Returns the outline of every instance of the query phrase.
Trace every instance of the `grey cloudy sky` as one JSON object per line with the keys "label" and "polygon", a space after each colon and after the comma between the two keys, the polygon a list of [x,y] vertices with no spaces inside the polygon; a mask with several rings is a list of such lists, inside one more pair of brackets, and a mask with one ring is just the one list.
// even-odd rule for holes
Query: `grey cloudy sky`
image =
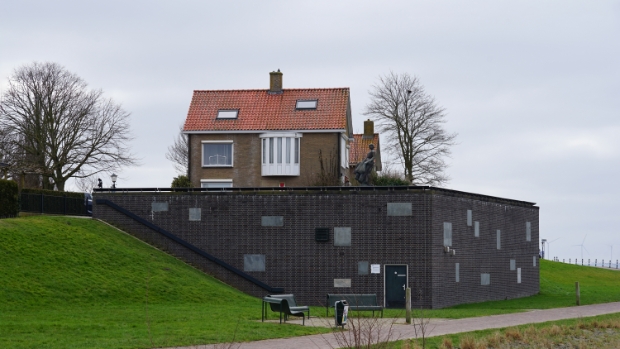
{"label": "grey cloudy sky", "polygon": [[143,165],[120,172],[120,187],[168,187],[176,172],[164,156],[187,112],[194,89],[239,89],[268,87],[268,72],[279,69],[284,73],[284,87],[350,87],[355,130],[361,132],[364,106],[368,103],[368,93],[378,76],[390,72],[415,74],[439,103],[447,109],[447,130],[460,133],[450,161],[448,188],[536,202],[540,207],[540,237],[551,240],[551,254],[567,259],[581,257],[580,245],[586,234],[584,258],[610,259],[620,259],[620,37],[620,1],[220,1],[0,1],[0,89],[6,88],[6,81],[16,67],[36,61],[57,62],[86,80],[92,88],[100,88],[132,114],[133,150]]}

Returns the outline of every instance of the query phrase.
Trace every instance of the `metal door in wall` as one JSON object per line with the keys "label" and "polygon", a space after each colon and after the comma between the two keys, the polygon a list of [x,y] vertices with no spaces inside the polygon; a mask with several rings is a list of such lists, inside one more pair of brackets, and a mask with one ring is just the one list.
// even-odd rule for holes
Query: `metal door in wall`
{"label": "metal door in wall", "polygon": [[407,265],[385,265],[385,306],[388,308],[405,308],[405,298],[407,283]]}

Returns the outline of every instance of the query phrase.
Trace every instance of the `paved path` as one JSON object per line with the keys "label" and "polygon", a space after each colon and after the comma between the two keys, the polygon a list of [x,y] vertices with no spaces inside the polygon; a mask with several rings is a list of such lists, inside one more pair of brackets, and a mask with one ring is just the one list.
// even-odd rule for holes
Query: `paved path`
{"label": "paved path", "polygon": [[[451,320],[437,319],[431,321],[427,337],[479,330],[508,327],[532,323],[536,323],[566,319],[593,316],[620,312],[620,302],[543,310],[536,310],[520,313]],[[246,349],[275,349],[308,348],[326,349],[341,347],[333,334],[323,334],[281,339],[274,339],[243,343],[237,348]],[[405,324],[403,319],[397,319],[391,328],[393,332],[390,337],[394,339],[416,338],[413,326]],[[175,349],[217,349],[218,345],[206,345],[202,346],[179,348]],[[382,328],[385,333],[391,325],[386,322]]]}

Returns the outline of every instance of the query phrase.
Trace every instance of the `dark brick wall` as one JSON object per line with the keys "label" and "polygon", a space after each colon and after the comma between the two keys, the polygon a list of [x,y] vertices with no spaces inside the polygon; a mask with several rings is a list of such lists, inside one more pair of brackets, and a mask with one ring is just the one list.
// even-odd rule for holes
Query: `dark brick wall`
{"label": "dark brick wall", "polygon": [[[538,258],[538,208],[512,205],[500,202],[493,202],[438,195],[433,195],[432,209],[433,213],[432,225],[433,291],[433,308],[440,308],[458,304],[523,297],[537,293],[539,289],[539,260],[533,267],[533,257]],[[443,251],[443,222],[452,222],[452,248],[457,252],[453,257]],[[481,273],[490,273],[490,285],[481,285]],[[526,221],[531,222],[531,241],[526,241]],[[496,232],[499,228],[501,232],[501,249],[497,249]],[[467,226],[467,210],[472,210],[472,226]],[[475,237],[475,221],[480,222],[479,237]],[[456,282],[456,262],[460,265],[459,275],[460,281]],[[521,284],[517,283],[517,268],[521,268]],[[515,259],[515,271],[510,270],[510,259]]]}
{"label": "dark brick wall", "polygon": [[[294,293],[301,304],[322,304],[327,293],[376,293],[382,304],[384,297],[384,265],[408,265],[408,286],[414,290],[413,306],[442,307],[454,304],[535,294],[538,290],[538,269],[532,267],[531,255],[537,253],[538,229],[538,209],[532,206],[526,207],[488,202],[456,196],[447,196],[416,190],[394,192],[381,190],[364,192],[287,192],[160,194],[95,193],[95,198],[106,198],[178,236],[243,271],[245,254],[265,254],[265,272],[247,272],[270,286],[284,288],[287,293]],[[111,223],[252,295],[264,296],[267,292],[189,251],[104,205],[94,205],[94,217]],[[446,256],[443,250],[443,221],[451,221],[453,225],[453,246],[457,252],[456,256]],[[387,203],[412,203],[412,216],[387,216]],[[351,227],[351,246],[334,246],[334,227]],[[473,228],[466,225],[466,209],[472,209],[474,220],[481,221],[481,238],[473,239]],[[358,261],[381,265],[381,274],[358,275]],[[285,221],[282,227],[266,227],[261,225],[261,216],[283,216]],[[330,228],[330,242],[315,242],[315,230],[318,226]],[[517,267],[522,267],[522,284],[516,284],[516,271],[509,271],[509,258],[517,257]],[[489,235],[496,229],[502,229],[503,241],[502,250],[495,252],[494,237]],[[169,202],[169,210],[165,212],[151,212],[151,202]],[[479,286],[482,268],[491,272],[491,286]],[[189,208],[202,208],[201,222],[189,221]],[[525,218],[532,221],[532,242],[525,243]],[[351,279],[351,288],[334,288],[334,279]],[[460,283],[454,283],[454,261],[461,262]],[[508,286],[499,280],[513,280],[514,284]]]}

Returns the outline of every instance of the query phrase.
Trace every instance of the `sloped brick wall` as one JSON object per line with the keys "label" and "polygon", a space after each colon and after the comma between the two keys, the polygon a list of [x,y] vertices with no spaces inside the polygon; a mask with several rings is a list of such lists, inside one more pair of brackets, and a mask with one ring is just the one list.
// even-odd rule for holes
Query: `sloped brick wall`
{"label": "sloped brick wall", "polygon": [[[322,191],[169,194],[165,193],[96,193],[94,198],[105,198],[172,233],[241,270],[262,270],[260,265],[246,266],[244,262],[261,259],[245,255],[264,255],[264,271],[247,271],[250,275],[273,287],[283,287],[287,293],[294,293],[301,304],[323,304],[326,293],[376,293],[381,304],[384,298],[384,265],[408,265],[408,285],[414,293],[413,305],[436,308],[466,302],[534,294],[538,291],[538,270],[525,270],[524,257],[538,252],[538,208],[505,204],[501,207],[489,202],[456,196],[442,196],[427,190],[390,191],[378,190],[357,192]],[[267,292],[201,257],[108,207],[94,204],[94,217],[109,222],[244,291],[258,297],[264,296]],[[511,238],[506,241],[505,250],[486,252],[479,240],[468,237],[466,217],[466,209],[473,209],[473,219],[483,222],[484,232],[480,238],[487,243],[491,229],[505,229],[507,236],[521,234],[525,242],[525,219],[531,220],[533,242],[526,244]],[[455,256],[447,256],[443,251],[443,221],[453,221]],[[522,269],[522,283],[508,288],[496,281],[516,277],[516,271],[510,271],[508,263],[514,255]],[[474,277],[488,265],[491,269],[491,285],[483,287],[475,286]],[[396,210],[397,215],[388,215],[388,203],[411,203],[411,216]],[[381,265],[381,274],[359,275],[358,262]],[[350,228],[350,247],[341,240],[334,244],[334,228]],[[327,242],[315,242],[315,228],[329,228],[330,236]],[[461,264],[461,283],[454,284],[454,264],[457,259]],[[153,211],[153,202],[168,202],[168,211]],[[190,208],[194,220],[200,207],[200,221],[190,220]],[[337,283],[344,286],[350,280],[350,287],[333,287]],[[262,217],[282,217],[281,226],[278,219]]]}

